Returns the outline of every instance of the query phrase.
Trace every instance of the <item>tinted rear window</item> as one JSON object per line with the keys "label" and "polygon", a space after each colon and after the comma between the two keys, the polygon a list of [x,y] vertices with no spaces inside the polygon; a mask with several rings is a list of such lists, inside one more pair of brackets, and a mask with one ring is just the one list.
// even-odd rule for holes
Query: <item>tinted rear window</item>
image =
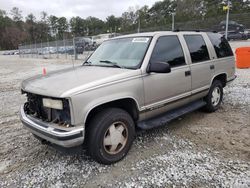
{"label": "tinted rear window", "polygon": [[225,38],[221,35],[216,33],[207,33],[208,36],[213,45],[218,58],[228,57],[229,56],[233,56],[233,53],[229,44]]}
{"label": "tinted rear window", "polygon": [[203,38],[201,35],[184,35],[185,40],[189,49],[192,61],[192,63],[196,63],[209,60],[210,59],[209,56],[208,52],[207,47]]}

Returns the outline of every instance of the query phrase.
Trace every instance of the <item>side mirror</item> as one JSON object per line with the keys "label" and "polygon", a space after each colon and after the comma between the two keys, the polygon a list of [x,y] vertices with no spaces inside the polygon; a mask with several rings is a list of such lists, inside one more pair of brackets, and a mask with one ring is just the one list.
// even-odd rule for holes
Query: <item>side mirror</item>
{"label": "side mirror", "polygon": [[154,63],[149,63],[149,65],[147,69],[147,73],[153,72],[158,73],[170,73],[171,71],[171,69],[169,63],[159,62],[152,62]]}

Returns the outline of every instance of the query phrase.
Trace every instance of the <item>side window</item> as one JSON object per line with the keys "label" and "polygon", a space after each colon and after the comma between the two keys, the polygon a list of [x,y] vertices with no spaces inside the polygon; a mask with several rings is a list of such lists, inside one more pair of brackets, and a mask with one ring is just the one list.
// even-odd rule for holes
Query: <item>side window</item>
{"label": "side window", "polygon": [[152,53],[151,60],[149,61],[154,62],[164,62],[169,63],[171,67],[175,67],[183,65],[186,65],[184,56],[183,51],[181,45],[177,36],[162,36],[164,37],[159,37],[157,42]]}
{"label": "side window", "polygon": [[208,36],[210,40],[214,47],[217,57],[220,58],[231,56],[233,56],[233,53],[229,44],[225,38],[221,35],[216,33],[207,33]]}
{"label": "side window", "polygon": [[209,60],[210,59],[209,56],[207,47],[203,38],[201,35],[184,35],[185,40],[187,44],[188,48],[190,52],[192,63],[196,63]]}

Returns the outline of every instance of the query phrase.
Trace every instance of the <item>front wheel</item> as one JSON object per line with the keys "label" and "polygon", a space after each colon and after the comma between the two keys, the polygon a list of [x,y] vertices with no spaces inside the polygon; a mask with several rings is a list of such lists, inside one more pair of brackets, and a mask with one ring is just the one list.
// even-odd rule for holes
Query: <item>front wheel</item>
{"label": "front wheel", "polygon": [[108,108],[99,113],[91,120],[89,125],[88,140],[88,151],[91,157],[100,163],[105,164],[111,164],[116,162],[120,160],[125,157],[129,150],[131,146],[134,139],[135,133],[135,129],[134,122],[130,115],[125,111],[121,109],[117,108]]}
{"label": "front wheel", "polygon": [[219,107],[222,101],[223,97],[223,89],[222,84],[219,80],[215,80],[212,84],[212,85],[207,96],[205,98],[206,103],[207,103],[205,107],[205,110],[209,112],[213,112],[216,111]]}

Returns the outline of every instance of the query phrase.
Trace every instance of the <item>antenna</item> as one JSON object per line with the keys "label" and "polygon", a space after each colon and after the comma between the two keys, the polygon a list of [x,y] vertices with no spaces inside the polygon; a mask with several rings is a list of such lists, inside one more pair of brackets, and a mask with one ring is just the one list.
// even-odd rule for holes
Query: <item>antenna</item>
{"label": "antenna", "polygon": [[[75,41],[75,37],[73,37],[73,48],[74,56],[73,55],[71,59],[72,59],[73,68],[74,68],[74,60],[75,60],[77,59],[77,54],[75,53],[77,53]],[[73,57],[74,59],[73,61]]]}

